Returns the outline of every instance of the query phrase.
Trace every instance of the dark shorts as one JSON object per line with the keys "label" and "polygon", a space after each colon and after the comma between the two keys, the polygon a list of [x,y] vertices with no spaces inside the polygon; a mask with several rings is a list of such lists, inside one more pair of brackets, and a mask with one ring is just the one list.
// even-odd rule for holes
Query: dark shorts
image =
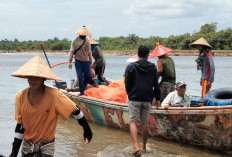
{"label": "dark shorts", "polygon": [[175,91],[175,83],[163,82],[161,84],[160,82],[161,96],[161,100],[160,101],[162,102],[170,92]]}
{"label": "dark shorts", "polygon": [[98,75],[98,79],[100,82],[104,82],[105,78],[103,76],[105,68],[105,66],[99,66],[101,67],[97,66],[96,66],[95,70],[95,74]]}
{"label": "dark shorts", "polygon": [[132,122],[138,122],[140,120],[143,122],[149,122],[150,113],[151,107],[151,102],[142,102],[129,100],[129,107],[128,105],[129,113],[129,121]]}

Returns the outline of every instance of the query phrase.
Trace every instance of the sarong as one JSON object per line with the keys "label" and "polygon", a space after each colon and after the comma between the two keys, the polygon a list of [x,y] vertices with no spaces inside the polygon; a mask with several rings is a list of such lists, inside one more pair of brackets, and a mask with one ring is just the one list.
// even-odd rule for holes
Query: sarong
{"label": "sarong", "polygon": [[50,142],[33,143],[24,139],[23,141],[22,148],[22,157],[52,157],[54,156],[55,144],[54,140],[53,140]]}

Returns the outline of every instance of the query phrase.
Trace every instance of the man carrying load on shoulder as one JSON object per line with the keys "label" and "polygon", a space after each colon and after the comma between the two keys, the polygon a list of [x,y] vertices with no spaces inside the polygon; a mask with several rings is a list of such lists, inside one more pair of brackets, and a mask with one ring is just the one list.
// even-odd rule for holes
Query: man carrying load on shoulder
{"label": "man carrying load on shoulder", "polygon": [[199,50],[199,55],[197,59],[196,58],[197,66],[197,70],[201,70],[201,77],[200,84],[202,87],[201,98],[202,96],[202,103],[204,97],[210,90],[212,86],[212,84],[214,80],[215,68],[213,58],[212,48],[208,42],[202,37],[191,44],[189,45],[196,48]]}
{"label": "man carrying load on shoulder", "polygon": [[148,132],[150,112],[151,105],[160,105],[160,89],[158,83],[157,70],[155,64],[148,61],[149,49],[145,46],[139,46],[138,52],[139,60],[135,62],[131,63],[126,67],[125,74],[125,83],[126,91],[128,95],[129,103],[129,113],[130,127],[130,131],[134,147],[133,152],[134,156],[140,156],[140,149],[138,145],[138,134],[137,123],[140,119],[142,123],[143,135],[143,151],[146,152],[146,144],[148,136]]}
{"label": "man carrying load on shoulder", "polygon": [[56,128],[59,115],[66,121],[72,112],[73,113],[79,124],[83,127],[84,131],[84,139],[86,143],[90,142],[92,138],[92,132],[81,110],[67,97],[59,90],[45,85],[44,82],[46,80],[55,80],[59,81],[61,80],[51,69],[43,60],[40,56],[35,56],[16,71],[11,75],[15,77],[26,78],[28,81],[29,87],[17,93],[15,103],[15,117],[17,124],[15,130],[15,136],[12,151],[10,157],[17,157],[21,144],[22,142],[22,157],[53,157],[55,148],[55,138]]}
{"label": "man carrying load on shoulder", "polygon": [[176,91],[174,91],[168,94],[167,96],[163,101],[161,105],[163,107],[166,109],[167,109],[171,106],[172,107],[190,107],[190,104],[191,100],[189,96],[185,93],[186,91],[186,86],[187,86],[185,82],[181,81],[179,82],[177,82],[176,87]]}

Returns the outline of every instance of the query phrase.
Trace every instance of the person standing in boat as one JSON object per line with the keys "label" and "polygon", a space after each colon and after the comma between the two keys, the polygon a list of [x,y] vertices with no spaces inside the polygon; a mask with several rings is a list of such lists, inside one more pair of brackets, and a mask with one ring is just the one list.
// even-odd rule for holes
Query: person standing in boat
{"label": "person standing in boat", "polygon": [[140,46],[138,50],[138,54],[139,60],[135,62],[131,63],[126,67],[125,74],[125,83],[126,91],[128,95],[129,103],[129,108],[128,106],[129,111],[130,131],[134,147],[133,152],[134,156],[135,156],[140,154],[140,149],[138,145],[138,133],[137,124],[140,119],[142,123],[143,141],[143,151],[146,152],[146,145],[148,136],[148,132],[150,112],[151,105],[155,105],[160,106],[160,89],[158,83],[158,79],[156,65],[148,61],[149,49],[145,46]]}
{"label": "person standing in boat", "polygon": [[161,103],[170,92],[175,91],[176,75],[175,69],[175,65],[173,59],[166,55],[172,51],[172,49],[164,47],[158,43],[157,44],[157,45],[150,57],[150,58],[157,57],[158,57],[157,65],[158,69],[157,68],[158,74],[158,76],[161,77],[160,85],[161,93],[161,101],[160,99]]}
{"label": "person standing in boat", "polygon": [[109,83],[103,76],[105,69],[105,67],[106,63],[101,49],[98,42],[93,39],[94,38],[89,38],[90,43],[91,45],[92,55],[95,61],[94,60],[93,67],[94,69],[98,79],[101,82],[103,82],[108,85]]}
{"label": "person standing in boat", "polygon": [[197,59],[196,58],[197,66],[197,70],[201,70],[201,75],[200,84],[202,87],[201,98],[202,96],[202,103],[204,97],[210,90],[212,86],[212,84],[214,80],[215,69],[213,57],[212,48],[210,44],[202,37],[191,44],[189,45],[191,46],[198,49],[199,51],[199,55]]}
{"label": "person standing in boat", "polygon": [[[92,66],[90,69],[91,74],[91,78],[86,87],[86,89],[93,87],[98,87],[98,84],[96,80],[97,75],[96,77],[95,72]],[[79,80],[77,75],[77,80],[76,78],[71,86],[71,88],[66,88],[66,91],[68,92],[72,91],[70,92],[78,92],[80,91],[79,84]]]}
{"label": "person standing in boat", "polygon": [[92,138],[92,132],[81,110],[67,97],[59,90],[55,88],[47,86],[44,83],[45,80],[55,80],[59,81],[61,80],[51,69],[43,60],[39,55],[35,56],[29,61],[12,74],[11,76],[22,78],[26,78],[29,84],[29,87],[17,93],[15,103],[15,118],[17,122],[14,141],[12,144],[13,147],[11,152],[10,157],[17,157],[21,144],[23,145],[21,151],[23,157],[53,157],[55,148],[55,138],[56,128],[59,115],[65,120],[67,120],[71,113],[72,113],[84,130],[84,139],[86,143],[90,142]]}
{"label": "person standing in boat", "polygon": [[185,82],[181,81],[179,82],[177,82],[176,87],[176,91],[174,91],[168,94],[166,98],[163,101],[161,105],[163,107],[166,109],[167,109],[171,106],[172,107],[190,107],[190,103],[191,101],[190,96],[185,93],[186,91],[186,86],[187,86]]}
{"label": "person standing in boat", "polygon": [[91,46],[89,40],[85,37],[87,36],[91,36],[91,34],[87,29],[85,26],[82,27],[76,31],[75,35],[79,35],[78,37],[72,40],[69,57],[69,63],[70,61],[69,68],[72,69],[72,60],[74,55],[75,61],[75,65],[77,76],[78,74],[79,81],[80,95],[84,95],[84,91],[90,79],[90,66],[92,66],[92,57]]}

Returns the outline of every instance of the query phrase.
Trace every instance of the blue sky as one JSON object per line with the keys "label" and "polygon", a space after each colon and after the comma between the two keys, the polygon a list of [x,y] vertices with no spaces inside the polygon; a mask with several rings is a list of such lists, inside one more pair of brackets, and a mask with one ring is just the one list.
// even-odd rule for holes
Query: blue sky
{"label": "blue sky", "polygon": [[127,36],[132,33],[142,37],[158,36],[163,37],[167,37],[171,35],[176,35],[188,33],[193,33],[200,30],[201,25],[214,22],[218,22],[218,31],[227,28],[232,27],[231,17],[232,13],[232,0],[146,0],[0,0],[0,40],[4,39],[13,40],[16,38],[21,41],[24,40],[45,40],[57,37],[60,39],[66,38],[71,39],[75,37],[74,32],[84,24],[92,33],[92,37],[96,39],[105,36],[110,37]]}

